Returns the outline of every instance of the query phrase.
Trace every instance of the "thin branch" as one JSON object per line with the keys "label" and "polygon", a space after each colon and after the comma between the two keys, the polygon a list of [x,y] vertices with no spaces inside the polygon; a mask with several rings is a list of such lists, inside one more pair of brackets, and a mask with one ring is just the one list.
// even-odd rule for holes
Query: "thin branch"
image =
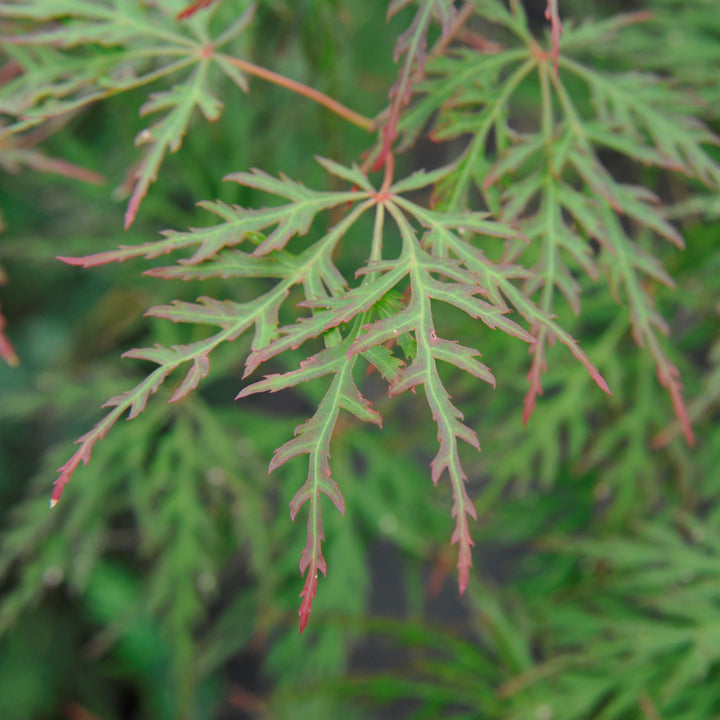
{"label": "thin branch", "polygon": [[482,54],[496,54],[501,52],[506,49],[505,45],[499,42],[487,39],[486,37],[475,31],[463,27],[457,34],[457,39],[464,44]]}
{"label": "thin branch", "polygon": [[433,47],[429,55],[432,58],[440,56],[444,53],[447,48],[463,29],[465,25],[474,13],[475,8],[472,2],[467,2],[458,13],[450,30],[445,36],[441,36]]}
{"label": "thin branch", "polygon": [[340,102],[311,87],[253,63],[223,54],[220,57],[247,73],[271,82],[310,99],[322,105],[331,111],[355,125],[369,132],[375,129],[374,121],[348,108]]}

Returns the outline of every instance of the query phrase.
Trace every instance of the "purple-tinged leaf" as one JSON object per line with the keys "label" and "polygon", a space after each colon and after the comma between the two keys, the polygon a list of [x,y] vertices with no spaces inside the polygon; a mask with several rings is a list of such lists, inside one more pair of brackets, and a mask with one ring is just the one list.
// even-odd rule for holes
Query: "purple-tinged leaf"
{"label": "purple-tinged leaf", "polygon": [[365,352],[372,348],[388,341],[397,339],[401,335],[414,330],[417,320],[417,314],[414,308],[409,308],[396,316],[376,321],[362,326],[363,333],[353,342],[348,352],[349,356]]}
{"label": "purple-tinged leaf", "polygon": [[452,515],[456,521],[451,543],[459,545],[458,566],[460,595],[466,590],[472,560],[471,549],[473,542],[471,538],[467,518],[468,514],[476,520],[476,512],[466,492],[465,485],[467,478],[460,461],[457,442],[459,438],[480,451],[480,446],[476,434],[462,422],[463,415],[453,404],[439,377],[435,363],[435,351],[443,361],[448,359],[447,346],[443,346],[432,330],[429,335],[423,335],[423,328],[415,332],[418,343],[418,354],[409,367],[402,369],[391,386],[391,393],[396,394],[420,385],[424,386],[425,394],[438,430],[439,450],[431,464],[432,480],[436,485],[443,472],[447,471],[452,484],[454,501]]}
{"label": "purple-tinged leaf", "polygon": [[321,544],[325,538],[323,533],[319,501],[315,497],[311,502],[311,511],[308,518],[307,543],[302,553],[299,567],[301,574],[305,576],[305,584],[300,594],[302,600],[299,610],[299,632],[302,633],[307,625],[317,591],[318,572],[322,572],[326,577],[327,573],[327,566],[321,548]]}
{"label": "purple-tinged leaf", "polygon": [[329,323],[332,322],[333,316],[331,312],[327,311],[305,318],[301,318],[293,324],[279,328],[276,338],[265,345],[260,345],[249,354],[245,362],[244,379],[252,374],[259,365],[290,349],[296,349],[306,342],[321,335]]}
{"label": "purple-tinged leaf", "polygon": [[543,395],[542,380],[542,376],[547,370],[546,354],[545,356],[547,332],[545,327],[538,329],[537,340],[530,349],[532,360],[530,369],[527,376],[529,388],[523,399],[523,425],[527,424],[534,410],[538,396]]}
{"label": "purple-tinged leaf", "polygon": [[425,208],[404,198],[396,198],[395,203],[407,213],[418,220],[429,231],[422,244],[439,249],[443,249],[448,241],[463,241],[456,231],[460,230],[485,236],[511,239],[521,237],[518,230],[503,223],[487,220],[488,214],[476,212],[444,212]]}
{"label": "purple-tinged leaf", "polygon": [[[471,217],[467,224],[460,224],[460,219],[454,220],[455,215],[428,211],[401,198],[396,203],[415,216],[429,231],[423,243],[435,251],[449,251],[461,261],[464,267],[473,274],[479,287],[498,310],[495,317],[502,318],[500,310],[505,307],[505,299],[534,327],[545,327],[549,337],[559,340],[566,345],[604,392],[610,393],[606,382],[572,337],[553,321],[551,316],[536,306],[529,297],[512,283],[512,279],[525,279],[531,283],[536,276],[524,268],[490,262],[483,252],[451,229],[457,227],[464,227],[473,232],[512,237],[512,231],[508,230],[502,235],[503,226],[495,223],[487,223],[480,217]],[[516,335],[516,323],[504,328],[504,324],[513,322],[506,319],[497,326]],[[536,338],[523,331],[518,336],[525,341],[534,343]]]}
{"label": "purple-tinged leaf", "polygon": [[59,475],[54,484],[50,504],[53,508],[59,501],[65,487],[80,463],[87,464],[91,456],[92,450],[96,442],[104,438],[108,431],[123,414],[129,410],[128,419],[133,419],[145,408],[149,396],[155,393],[166,377],[175,367],[158,367],[132,390],[112,398],[105,403],[104,407],[115,408],[109,413],[90,431],[75,441],[80,447],[65,464],[58,469]]}
{"label": "purple-tinged leaf", "polygon": [[547,0],[547,4],[545,12],[545,17],[551,24],[551,33],[552,53],[555,73],[558,77],[559,70],[558,65],[559,61],[560,43],[563,29],[559,14],[558,5],[558,0]]}
{"label": "purple-tinged leaf", "polygon": [[462,285],[455,283],[442,283],[429,278],[425,284],[428,297],[454,306],[464,311],[471,317],[481,319],[490,329],[500,329],[508,335],[514,336],[528,343],[534,342],[533,336],[516,323],[504,315],[509,311],[507,307],[498,307],[475,297],[480,291],[479,285]]}
{"label": "purple-tinged leaf", "polygon": [[[398,135],[398,125],[403,108],[410,102],[413,90],[413,82],[424,72],[427,46],[427,35],[433,16],[437,16],[441,23],[443,36],[449,34],[455,14],[454,0],[419,0],[419,6],[411,24],[398,39],[392,56],[395,62],[405,55],[404,60],[396,81],[389,92],[390,106],[382,131],[382,146],[375,164],[376,170],[383,166]],[[410,0],[392,0],[388,9],[388,18],[408,4]]]}

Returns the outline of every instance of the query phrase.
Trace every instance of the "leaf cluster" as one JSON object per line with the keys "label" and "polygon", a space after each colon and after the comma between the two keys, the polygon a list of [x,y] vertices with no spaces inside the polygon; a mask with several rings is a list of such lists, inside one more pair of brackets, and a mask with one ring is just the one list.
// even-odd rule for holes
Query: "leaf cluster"
{"label": "leaf cluster", "polygon": [[[136,136],[145,153],[128,175],[127,229],[167,158],[184,144],[208,149],[234,121],[267,125],[264,107],[229,95],[253,75],[306,98],[372,135],[360,155],[334,135],[312,171],[306,151],[293,175],[245,166],[226,176],[217,200],[200,202],[189,227],[59,253],[64,264],[85,269],[123,263],[118,273],[134,274],[141,260],[153,298],[141,339],[123,355],[147,373],[112,383],[105,413],[61,463],[50,503],[70,493],[50,516],[36,499],[21,505],[4,538],[0,575],[10,589],[0,608],[0,630],[5,631],[59,584],[82,599],[108,625],[97,643],[129,643],[131,621],[156,620],[177,706],[158,711],[161,718],[188,706],[209,717],[198,688],[238,651],[261,646],[280,689],[275,699],[280,714],[296,711],[292,686],[342,673],[355,635],[367,630],[368,537],[387,536],[419,561],[434,561],[435,579],[456,565],[460,595],[467,589],[471,639],[450,636],[423,623],[376,623],[375,630],[416,648],[418,659],[406,674],[333,684],[333,698],[317,693],[305,706],[309,717],[337,711],[338,694],[415,699],[420,717],[702,720],[716,707],[716,552],[719,367],[715,235],[720,181],[712,75],[715,16],[703,23],[703,0],[692,0],[682,31],[699,41],[697,57],[683,41],[663,59],[648,52],[671,27],[678,3],[666,0],[645,11],[605,17],[547,2],[544,38],[518,0],[392,0],[387,17],[400,28],[394,51],[396,77],[374,118],[365,117],[318,90],[251,61],[256,24],[295,13],[283,3],[95,0],[0,0],[9,73],[0,87],[5,168],[25,165],[80,177],[74,166],[35,150],[36,133],[127,93],[126,107],[153,85],[139,112],[159,118]],[[91,599],[109,558],[123,555],[115,527],[131,527],[129,544],[151,577],[124,618]],[[314,604],[325,618],[309,644],[285,631],[285,619],[297,593],[297,557],[303,576],[298,625],[305,630]],[[516,583],[487,570],[493,541],[521,555]],[[13,394],[8,406],[33,418],[43,399]],[[425,137],[435,143],[440,161],[422,170]],[[428,465],[437,500],[426,503],[420,468]],[[307,531],[286,524],[277,509],[289,506],[291,519],[307,518]],[[80,387],[63,397],[65,412],[76,410]],[[349,627],[328,619],[339,608],[354,619]],[[0,353],[11,356],[0,320]],[[196,110],[216,127],[193,125]],[[437,549],[449,535],[456,555]],[[148,708],[167,702],[148,691]],[[252,589],[237,586],[245,573]]]}

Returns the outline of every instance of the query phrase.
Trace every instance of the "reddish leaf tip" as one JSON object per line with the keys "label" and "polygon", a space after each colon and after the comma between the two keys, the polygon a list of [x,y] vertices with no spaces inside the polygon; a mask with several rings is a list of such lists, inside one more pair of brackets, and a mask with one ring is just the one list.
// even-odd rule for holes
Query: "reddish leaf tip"
{"label": "reddish leaf tip", "polygon": [[687,425],[683,425],[683,431],[687,442],[690,447],[694,447],[695,443],[694,434],[689,424]]}
{"label": "reddish leaf tip", "polygon": [[602,375],[596,370],[590,374],[592,378],[601,390],[611,397],[614,396]]}
{"label": "reddish leaf tip", "polygon": [[524,403],[524,408],[522,416],[522,422],[524,427],[526,426],[533,412],[535,406],[536,396],[534,393],[531,398],[530,393],[528,393],[525,398]]}
{"label": "reddish leaf tip", "polygon": [[459,591],[459,595],[462,596],[466,591],[469,579],[469,568],[466,566],[464,566],[459,569],[458,585]]}
{"label": "reddish leaf tip", "polygon": [[50,501],[50,509],[54,508],[59,502],[63,493],[64,488],[70,478],[63,474],[59,477],[54,486]]}
{"label": "reddish leaf tip", "polygon": [[299,618],[299,632],[301,635],[308,623],[311,612],[313,601],[316,595],[317,583],[317,570],[310,569],[307,574],[305,585],[299,597],[303,599],[298,612]]}
{"label": "reddish leaf tip", "polygon": [[20,360],[14,349],[7,338],[3,335],[0,329],[0,355],[10,367],[14,368],[20,366]]}
{"label": "reddish leaf tip", "polygon": [[138,182],[133,192],[127,207],[124,217],[124,230],[128,230],[135,220],[141,202],[147,192],[147,187]]}
{"label": "reddish leaf tip", "polygon": [[175,15],[177,20],[184,20],[193,16],[200,10],[204,9],[210,6],[215,0],[196,0]]}
{"label": "reddish leaf tip", "polygon": [[74,266],[85,266],[85,259],[81,258],[62,256],[56,256],[56,259],[66,264]]}

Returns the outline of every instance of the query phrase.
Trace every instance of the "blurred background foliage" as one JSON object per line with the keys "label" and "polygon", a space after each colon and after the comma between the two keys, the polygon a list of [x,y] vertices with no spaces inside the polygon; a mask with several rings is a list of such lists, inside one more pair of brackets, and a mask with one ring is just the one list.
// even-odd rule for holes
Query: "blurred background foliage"
{"label": "blurred background foliage", "polygon": [[[127,387],[143,368],[117,357],[130,346],[191,341],[195,330],[141,317],[148,306],[234,292],[229,281],[163,282],[142,275],[134,262],[82,271],[64,265],[55,256],[83,255],[151,239],[160,228],[204,225],[209,219],[194,203],[211,197],[252,207],[253,190],[219,182],[229,172],[255,167],[325,184],[314,154],[351,162],[369,147],[364,132],[285,90],[253,80],[250,95],[228,90],[221,122],[194,122],[179,153],[170,155],[133,228],[122,232],[123,194],[143,90],[108,99],[68,119],[42,143],[43,151],[104,176],[103,185],[13,167],[0,175],[0,206],[4,220],[0,260],[8,279],[0,297],[20,366],[0,366],[0,717],[4,720],[125,720],[443,718],[530,720],[711,720],[720,716],[720,271],[718,198],[680,188],[654,172],[643,178],[681,218],[687,249],[662,248],[676,290],[658,289],[656,299],[669,321],[697,438],[696,448],[687,448],[653,379],[654,369],[629,341],[627,324],[604,293],[586,292],[582,316],[560,318],[610,382],[612,400],[592,390],[592,381],[565,351],[550,352],[546,391],[527,427],[520,422],[528,360],[526,351],[491,338],[483,353],[505,390],[492,393],[461,377],[448,383],[483,443],[483,453],[466,458],[478,514],[474,579],[462,603],[457,598],[448,543],[450,493],[431,486],[426,469],[434,433],[412,395],[394,403],[368,391],[386,420],[383,432],[348,422],[338,428],[331,461],[348,503],[345,516],[326,515],[328,578],[322,580],[313,619],[301,638],[295,626],[303,527],[289,522],[286,505],[303,479],[303,465],[291,463],[267,478],[267,460],[313,406],[313,386],[234,405],[242,374],[235,345],[218,350],[209,383],[179,404],[163,403],[163,389],[138,419],[121,423],[96,447],[90,467],[80,470],[58,509],[48,512],[49,486],[74,441],[97,420],[99,404]],[[382,109],[395,71],[391,49],[406,20],[400,15],[385,23],[385,0],[264,0],[242,48],[255,61],[312,85],[372,117]],[[720,11],[715,0],[652,0],[634,2],[559,2],[566,23],[620,11],[653,12],[619,34],[591,59],[600,67],[641,69],[665,75],[697,95],[699,117],[719,129]],[[457,156],[456,144],[423,141],[401,158],[408,168],[437,166]],[[526,3],[534,30],[545,34],[544,2]],[[531,89],[523,112],[537,112]]]}

